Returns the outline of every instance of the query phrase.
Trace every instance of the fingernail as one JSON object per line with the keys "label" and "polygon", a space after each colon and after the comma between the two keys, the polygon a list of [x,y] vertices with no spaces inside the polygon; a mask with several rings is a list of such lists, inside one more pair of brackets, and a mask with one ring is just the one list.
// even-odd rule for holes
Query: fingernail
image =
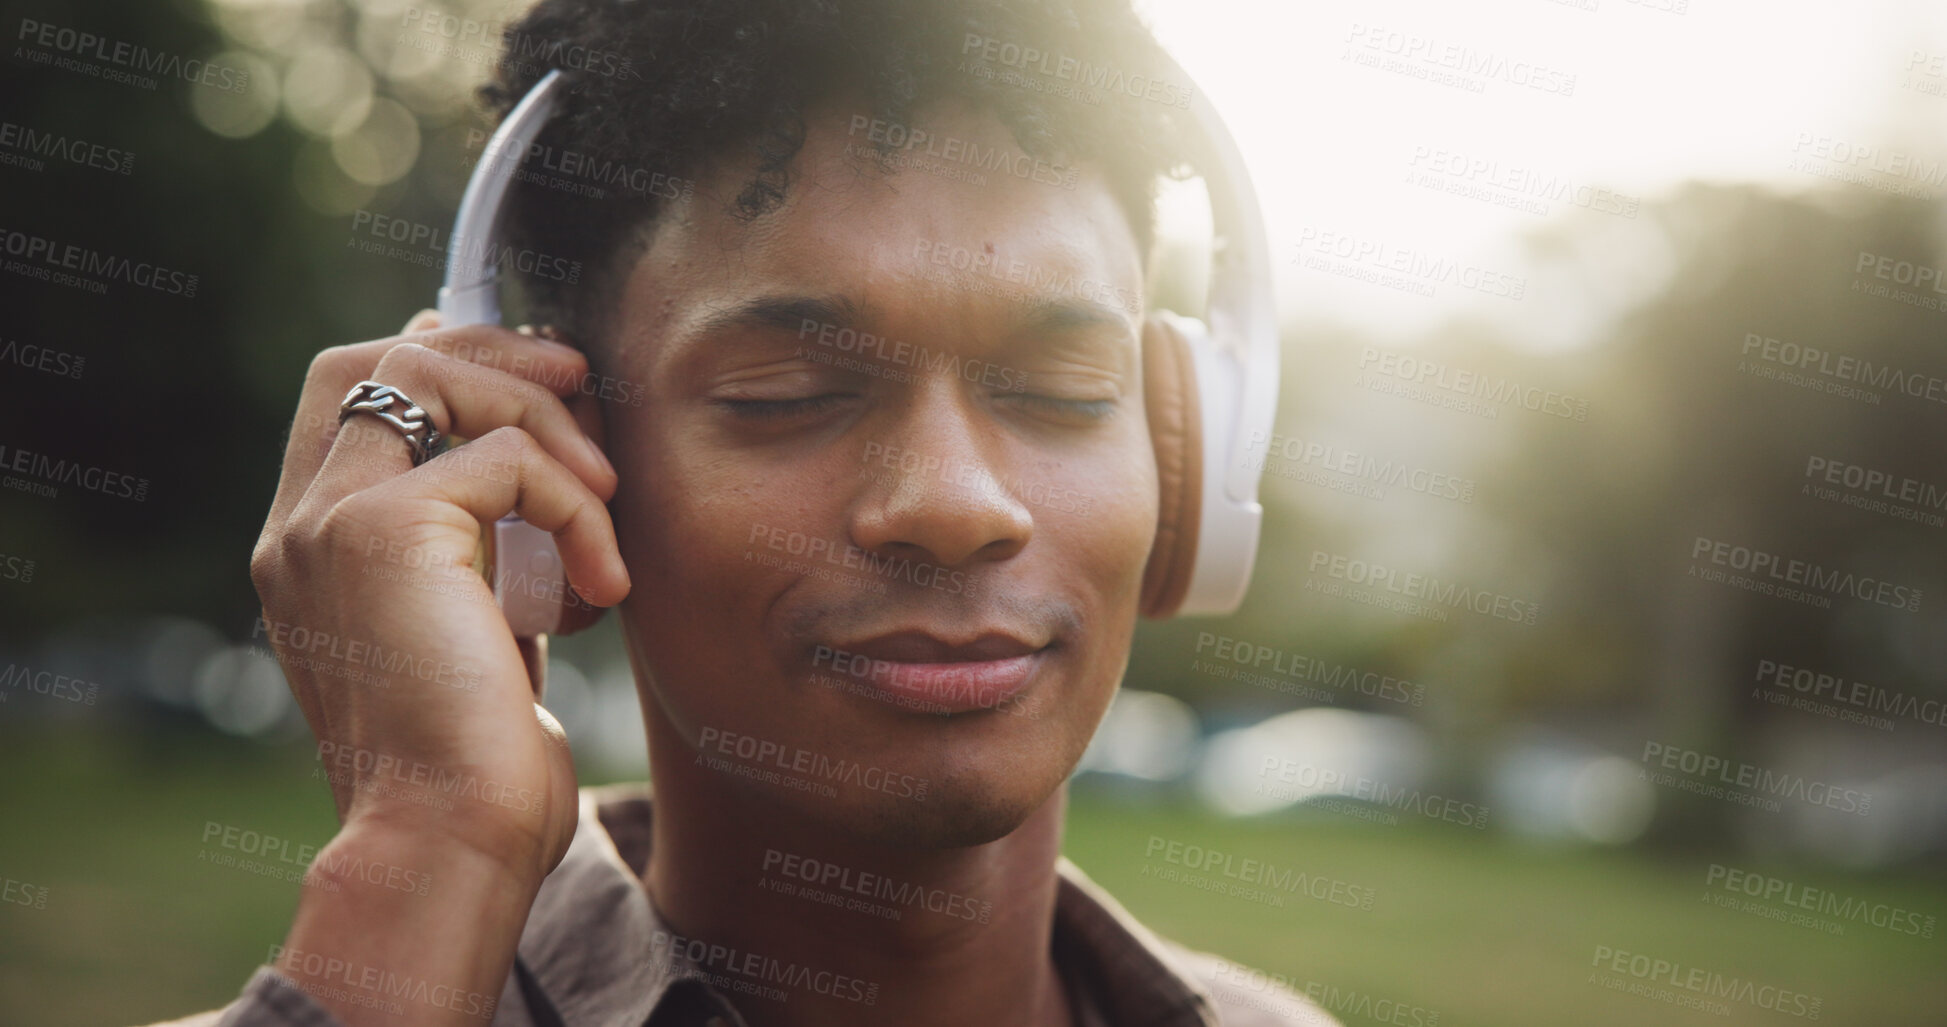
{"label": "fingernail", "polygon": [[565,341],[558,329],[551,325],[536,326],[531,324],[518,325],[514,330],[541,343],[558,349],[564,352],[579,354],[579,350]]}
{"label": "fingernail", "polygon": [[584,434],[584,442],[599,464],[613,474],[615,470],[612,464],[600,448],[590,436]]}
{"label": "fingernail", "polygon": [[544,324],[536,327],[534,334],[540,341],[558,347],[564,351],[580,354],[579,349],[570,343],[562,332],[553,325]]}

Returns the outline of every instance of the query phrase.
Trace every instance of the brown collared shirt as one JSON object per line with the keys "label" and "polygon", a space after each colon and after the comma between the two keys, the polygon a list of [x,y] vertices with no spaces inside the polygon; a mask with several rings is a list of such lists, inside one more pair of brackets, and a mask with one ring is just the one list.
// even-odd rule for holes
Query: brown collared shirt
{"label": "brown collared shirt", "polygon": [[[531,908],[508,980],[493,1007],[493,1027],[747,1027],[736,1007],[740,993],[769,987],[713,955],[697,963],[662,921],[639,877],[648,860],[652,809],[648,785],[635,784],[582,789],[578,830],[560,865],[544,881]],[[1080,1027],[1335,1027],[1339,1022],[1306,999],[1210,954],[1195,952],[1154,935],[1065,857],[1061,858],[1051,951]],[[173,1022],[177,1027],[341,1027],[340,1022],[290,978],[264,965],[229,1006]],[[871,1001],[865,983],[821,970],[797,968],[796,985]],[[374,993],[373,1006],[392,1001]]]}

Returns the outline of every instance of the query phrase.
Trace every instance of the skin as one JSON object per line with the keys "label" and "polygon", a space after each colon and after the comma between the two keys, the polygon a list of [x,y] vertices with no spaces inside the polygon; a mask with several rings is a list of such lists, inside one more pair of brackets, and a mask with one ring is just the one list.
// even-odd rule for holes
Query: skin
{"label": "skin", "polygon": [[[706,200],[660,222],[619,298],[621,333],[601,346],[611,372],[650,391],[642,405],[608,408],[609,448],[622,482],[611,506],[623,555],[639,585],[620,611],[645,710],[657,796],[653,854],[645,879],[659,908],[681,932],[883,983],[873,1010],[812,995],[742,1003],[756,1024],[1062,1022],[1048,951],[1065,783],[1100,721],[1125,669],[1142,573],[1157,523],[1157,477],[1143,412],[1137,315],[1066,292],[1009,285],[998,296],[935,280],[934,241],[1141,293],[1141,262],[1126,218],[1098,178],[1070,190],[1000,174],[979,185],[906,170],[887,177],[847,157],[844,108],[818,112],[783,206],[749,223]],[[814,682],[816,647],[915,626],[954,640],[993,626],[1049,647],[1019,706],[942,716]],[[753,887],[766,856],[802,855],[994,903],[989,924],[921,912],[890,921]],[[839,785],[835,798],[698,765],[698,751],[721,758],[725,732],[919,779],[927,789]],[[1024,393],[889,357],[875,366],[917,373],[919,381],[891,380],[810,361],[826,322],[1025,372]],[[893,576],[879,595],[863,570],[822,577],[757,562],[775,528],[962,573],[968,588],[930,587]],[[1012,144],[998,121],[960,107],[930,111],[929,129],[991,146]],[[891,449],[1022,487],[985,490],[865,458]],[[825,300],[812,321],[740,316],[754,299]],[[837,397],[825,405],[760,419],[725,402]],[[750,173],[733,164],[700,181],[705,197],[727,197]],[[1090,497],[1091,503],[1024,503],[1036,486]],[[1037,319],[1052,303],[1087,316],[1062,328]]]}
{"label": "skin", "polygon": [[[788,1002],[733,997],[753,1025],[1068,1023],[1068,1008],[1048,955],[1065,784],[1123,676],[1159,500],[1140,382],[1141,263],[1132,230],[1100,177],[1085,173],[1072,190],[989,171],[980,186],[914,170],[885,174],[846,156],[849,105],[815,110],[783,206],[750,221],[725,211],[752,171],[733,162],[699,172],[694,201],[658,219],[615,299],[614,338],[584,341],[598,369],[647,389],[642,405],[598,404],[576,388],[591,357],[492,325],[446,329],[422,315],[401,336],[330,349],[314,360],[300,401],[277,495],[251,564],[267,622],[306,629],[269,636],[319,744],[343,826],[316,862],[276,966],[347,1023],[480,1023],[478,1003],[407,1008],[403,1019],[360,1003],[345,979],[370,966],[490,1001],[500,995],[533,895],[573,838],[575,779],[561,729],[534,700],[546,640],[515,639],[470,564],[482,524],[511,511],[555,534],[569,582],[595,606],[617,605],[643,702],[656,795],[654,851],[643,883],[678,934],[879,984],[871,1006],[794,989]],[[922,630],[954,643],[998,631],[1038,646],[1032,680],[1007,703],[943,714],[904,707],[815,663],[817,650],[898,630]],[[910,907],[895,921],[758,888],[787,853],[955,895],[985,921]],[[804,316],[1026,375],[1024,390],[956,376],[952,366],[868,359],[904,381],[807,360]],[[395,431],[367,415],[336,421],[345,390],[368,377],[399,387],[466,446],[415,467]],[[732,736],[762,741],[791,756],[861,764],[885,787],[819,777],[833,792],[786,787],[730,771],[765,765],[708,748]],[[337,655],[298,640],[318,635],[411,654],[414,667],[466,665],[476,688],[410,670],[376,687],[328,666]],[[503,800],[426,804],[417,784],[326,752],[381,754],[394,765],[491,779]],[[918,573],[878,574],[826,561],[808,575],[765,542],[794,534]],[[940,136],[1013,147],[993,117],[948,102],[916,119]],[[1037,272],[1038,287],[969,278],[931,259],[959,250]],[[412,897],[330,867],[380,864],[431,876],[432,889]],[[866,462],[891,447],[914,455],[913,464]]]}

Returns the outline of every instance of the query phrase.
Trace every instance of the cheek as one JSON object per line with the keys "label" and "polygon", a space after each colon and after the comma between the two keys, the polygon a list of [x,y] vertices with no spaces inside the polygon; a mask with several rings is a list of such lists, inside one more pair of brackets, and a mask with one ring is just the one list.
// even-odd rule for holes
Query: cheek
{"label": "cheek", "polygon": [[655,441],[664,437],[661,428],[646,411],[629,411],[608,423],[606,451],[618,474],[618,488],[610,508],[620,550],[636,584],[629,599],[634,600],[643,593],[645,583],[674,571],[676,553],[666,546],[675,535],[667,528],[685,515],[671,501],[683,491],[671,478],[679,469],[668,450]]}
{"label": "cheek", "polygon": [[1140,583],[1156,534],[1158,514],[1158,489],[1154,457],[1145,437],[1139,444],[1132,442],[1120,447],[1118,460],[1096,462],[1094,471],[1077,482],[1064,517],[1068,524],[1066,547],[1072,546],[1089,573],[1087,580],[1100,582],[1106,593],[1102,598],[1110,610],[1134,609],[1139,602]]}
{"label": "cheek", "polygon": [[1139,442],[1127,439],[1117,448],[1117,458],[1092,461],[1090,474],[1072,480],[1067,512],[1037,516],[1046,533],[1037,533],[1063,567],[1063,579],[1089,591],[1075,597],[1085,603],[1086,624],[1080,645],[1077,687],[1092,698],[1078,705],[1077,716],[1093,729],[1089,711],[1099,717],[1122,679],[1138,614],[1143,577],[1157,529],[1158,495],[1154,457],[1145,433]]}
{"label": "cheek", "polygon": [[611,508],[620,549],[635,585],[622,613],[654,644],[651,651],[664,668],[684,667],[686,677],[725,678],[719,685],[726,694],[758,687],[751,661],[776,648],[766,636],[776,601],[803,576],[790,568],[816,558],[815,544],[830,545],[834,536],[830,498],[839,494],[833,462],[798,459],[779,464],[761,463],[711,444],[683,421],[651,416],[646,409],[615,421],[608,450],[621,480]]}
{"label": "cheek", "polygon": [[750,495],[747,483],[733,479],[720,464],[697,458],[698,447],[684,439],[682,426],[653,416],[646,409],[632,411],[611,423],[607,451],[621,479],[611,509],[622,554],[640,591],[645,581],[660,581],[671,588],[709,578],[726,553],[739,557],[751,544],[754,527],[767,523],[762,497]]}
{"label": "cheek", "polygon": [[741,635],[756,632],[757,622],[747,590],[730,587],[730,577],[747,575],[752,566],[741,559],[747,551],[764,552],[762,541],[751,541],[754,526],[762,524],[763,514],[731,483],[713,479],[706,467],[682,457],[682,443],[644,409],[612,421],[607,450],[621,480],[610,508],[620,550],[634,585],[620,612],[648,640],[659,670],[691,677],[711,662],[707,646],[683,643],[707,637],[716,645],[741,645]]}

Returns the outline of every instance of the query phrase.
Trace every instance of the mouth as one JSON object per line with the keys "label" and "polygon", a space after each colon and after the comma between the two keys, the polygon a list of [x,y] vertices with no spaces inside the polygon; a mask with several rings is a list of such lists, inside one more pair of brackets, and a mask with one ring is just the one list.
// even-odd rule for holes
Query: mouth
{"label": "mouth", "polygon": [[891,633],[857,641],[815,646],[813,666],[843,679],[860,682],[896,704],[937,713],[957,713],[998,708],[1013,701],[1031,685],[1055,648],[1053,641],[1035,643],[1005,632],[990,632],[957,643],[925,631],[911,630]]}

